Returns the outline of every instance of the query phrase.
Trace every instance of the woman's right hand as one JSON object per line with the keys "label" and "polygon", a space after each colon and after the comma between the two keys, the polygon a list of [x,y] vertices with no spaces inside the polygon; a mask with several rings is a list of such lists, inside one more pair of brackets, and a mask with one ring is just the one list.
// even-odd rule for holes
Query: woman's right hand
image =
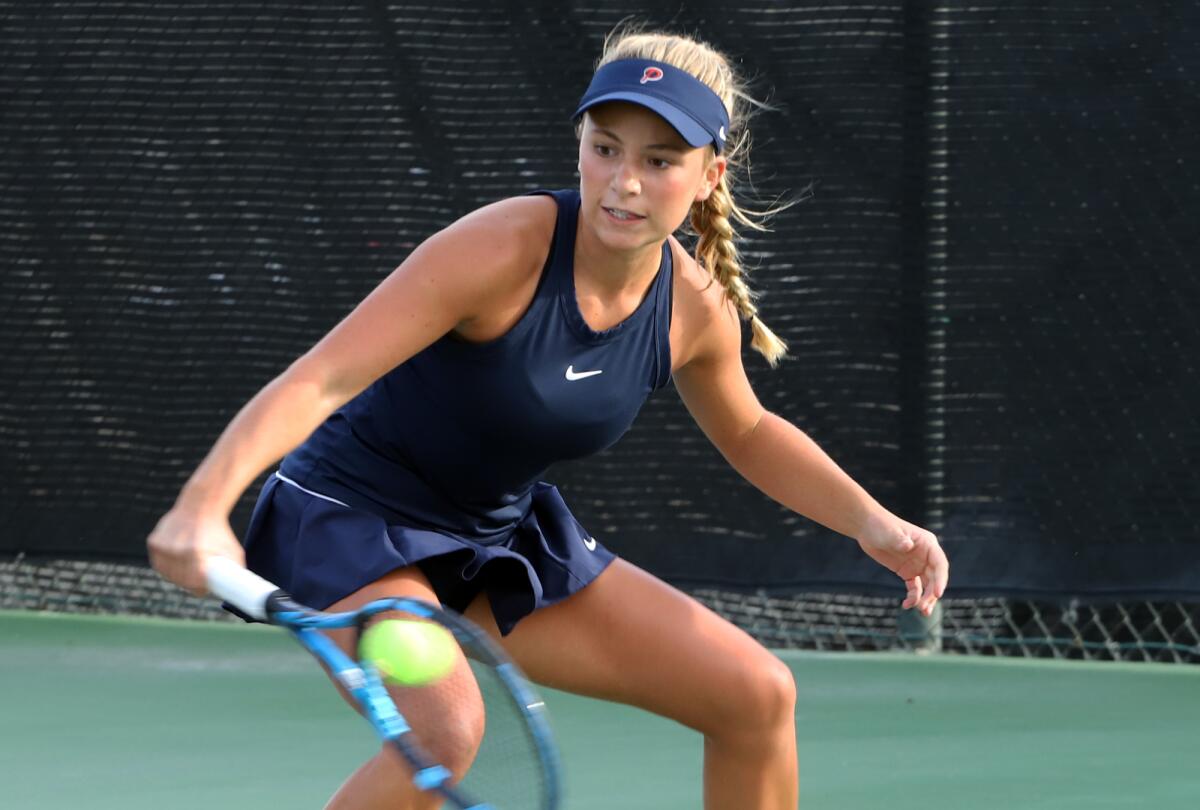
{"label": "woman's right hand", "polygon": [[162,517],[147,539],[147,543],[151,564],[163,577],[198,596],[208,594],[205,569],[207,559],[215,555],[224,556],[244,566],[244,551],[233,532],[227,518],[220,514],[208,514],[176,506]]}

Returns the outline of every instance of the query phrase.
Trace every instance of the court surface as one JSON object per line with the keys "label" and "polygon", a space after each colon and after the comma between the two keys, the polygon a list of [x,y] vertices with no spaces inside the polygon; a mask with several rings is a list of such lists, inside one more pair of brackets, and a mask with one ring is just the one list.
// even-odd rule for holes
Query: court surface
{"label": "court surface", "polygon": [[[215,808],[319,808],[345,775],[376,748],[370,727],[343,705],[309,656],[280,630],[240,625],[0,612],[0,807],[39,810],[54,808],[211,810]],[[936,806],[966,810],[1142,808],[1192,810],[1200,805],[1200,773],[1194,761],[1200,738],[1200,667],[852,654],[783,653],[799,683],[798,733],[801,762],[801,806],[807,810],[925,810]],[[699,809],[700,738],[682,727],[629,708],[546,692],[567,772],[567,810]]]}

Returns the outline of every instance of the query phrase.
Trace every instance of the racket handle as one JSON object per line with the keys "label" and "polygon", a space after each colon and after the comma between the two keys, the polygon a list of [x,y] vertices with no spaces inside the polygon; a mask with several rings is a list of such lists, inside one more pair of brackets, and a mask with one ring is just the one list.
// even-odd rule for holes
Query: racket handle
{"label": "racket handle", "polygon": [[249,616],[265,622],[268,618],[266,607],[268,597],[280,590],[278,587],[226,557],[213,556],[208,558],[206,566],[206,576],[209,589],[212,594],[230,604]]}

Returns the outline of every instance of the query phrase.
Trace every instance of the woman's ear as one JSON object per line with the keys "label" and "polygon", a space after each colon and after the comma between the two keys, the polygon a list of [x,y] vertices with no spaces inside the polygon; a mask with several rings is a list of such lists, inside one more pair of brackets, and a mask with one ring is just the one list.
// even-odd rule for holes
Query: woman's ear
{"label": "woman's ear", "polygon": [[695,198],[696,202],[704,201],[712,194],[722,178],[727,168],[727,158],[723,156],[715,156],[708,164],[704,170],[703,183]]}

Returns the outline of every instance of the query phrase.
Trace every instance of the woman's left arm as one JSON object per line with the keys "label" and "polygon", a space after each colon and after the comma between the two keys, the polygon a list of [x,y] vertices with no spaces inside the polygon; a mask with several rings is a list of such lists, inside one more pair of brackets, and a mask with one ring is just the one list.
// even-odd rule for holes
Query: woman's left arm
{"label": "woman's left arm", "polygon": [[796,512],[858,541],[864,552],[905,580],[907,591],[904,608],[917,607],[927,615],[944,592],[948,578],[949,563],[933,534],[890,513],[836,464],[810,437],[786,420],[765,410],[754,395],[741,362],[741,327],[730,311],[713,317],[698,338],[690,359],[674,373],[674,383],[690,413],[709,439],[740,474],[768,496]]}

